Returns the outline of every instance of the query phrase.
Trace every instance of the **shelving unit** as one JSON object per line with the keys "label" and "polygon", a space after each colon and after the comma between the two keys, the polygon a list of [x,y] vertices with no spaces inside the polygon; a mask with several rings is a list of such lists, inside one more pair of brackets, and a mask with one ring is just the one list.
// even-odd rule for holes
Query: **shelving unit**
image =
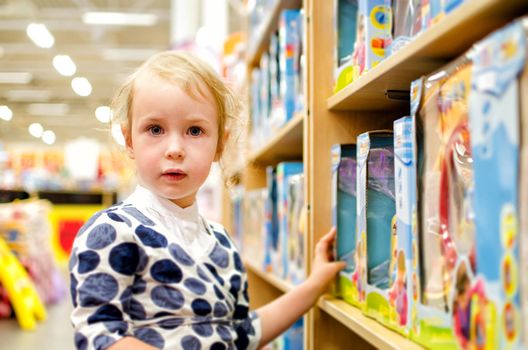
{"label": "shelving unit", "polygon": [[[262,28],[258,40],[251,42],[247,61],[248,71],[258,65],[261,55],[267,47],[271,33],[276,29],[280,12],[284,8],[303,7],[305,13],[306,57],[307,108],[305,113],[294,118],[264,146],[250,154],[241,181],[249,188],[265,187],[265,167],[286,160],[302,160],[304,164],[306,205],[308,209],[305,245],[307,271],[309,272],[315,244],[331,227],[331,160],[330,151],[333,144],[354,142],[360,133],[370,130],[391,128],[394,120],[409,113],[408,93],[411,81],[431,72],[465,52],[476,41],[515,18],[528,13],[528,2],[524,0],[468,0],[434,26],[418,36],[413,41],[333,96],[334,36],[333,1],[309,0],[299,1],[278,1]],[[365,316],[357,309],[338,299],[326,294],[307,315],[305,325],[305,349],[317,349],[419,349],[423,348]],[[293,286],[264,271],[246,260],[252,307],[258,307],[289,291]]]}

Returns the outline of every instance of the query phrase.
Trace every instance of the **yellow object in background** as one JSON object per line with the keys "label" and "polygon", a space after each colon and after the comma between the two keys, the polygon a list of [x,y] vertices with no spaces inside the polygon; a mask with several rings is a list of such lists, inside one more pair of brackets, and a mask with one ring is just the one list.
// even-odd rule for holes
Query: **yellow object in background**
{"label": "yellow object in background", "polygon": [[35,328],[37,321],[44,321],[47,316],[45,308],[37,292],[33,283],[29,277],[25,269],[11,251],[6,242],[0,237],[0,282],[6,290],[20,326],[24,330],[31,330]]}
{"label": "yellow object in background", "polygon": [[54,204],[49,216],[52,229],[52,233],[51,237],[53,253],[56,260],[59,264],[66,264],[69,258],[73,242],[78,231],[91,216],[98,211],[99,211],[105,208],[101,205],[89,205],[71,204],[63,205]]}

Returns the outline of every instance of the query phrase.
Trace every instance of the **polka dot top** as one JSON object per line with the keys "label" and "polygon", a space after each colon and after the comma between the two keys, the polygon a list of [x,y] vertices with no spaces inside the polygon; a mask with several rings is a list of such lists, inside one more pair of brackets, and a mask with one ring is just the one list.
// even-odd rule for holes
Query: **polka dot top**
{"label": "polka dot top", "polygon": [[122,337],[132,336],[159,349],[256,349],[260,340],[261,332],[260,317],[254,312],[250,312],[247,290],[247,277],[238,251],[223,227],[219,224],[208,222],[199,215],[196,205],[183,209],[169,201],[159,197],[139,185],[134,193],[123,202],[97,213],[80,229],[74,242],[69,264],[71,283],[71,295],[73,303],[72,322],[75,328],[75,345],[77,349],[106,349]]}

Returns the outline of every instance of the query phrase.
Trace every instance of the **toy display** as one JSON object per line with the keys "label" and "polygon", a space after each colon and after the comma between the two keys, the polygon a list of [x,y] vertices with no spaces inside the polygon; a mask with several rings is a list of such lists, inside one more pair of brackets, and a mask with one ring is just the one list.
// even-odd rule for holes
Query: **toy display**
{"label": "toy display", "polygon": [[356,245],[357,239],[356,232],[357,208],[356,199],[357,195],[356,190],[357,181],[356,176],[357,167],[356,156],[357,152],[355,143],[345,145],[334,145],[332,148],[332,195],[333,223],[336,227],[337,231],[336,244],[336,256],[337,260],[345,261],[348,265],[339,274],[337,285],[337,295],[353,305],[354,301],[354,289],[352,285],[352,278],[353,274],[356,269]]}
{"label": "toy display", "polygon": [[287,279],[295,285],[301,283],[305,278],[304,248],[305,240],[305,229],[306,215],[304,199],[304,174],[298,174],[289,177],[287,187],[287,228],[288,235],[287,239],[288,269],[288,274]]}
{"label": "toy display", "polygon": [[352,56],[355,50],[356,44],[356,38],[358,27],[358,0],[335,0],[334,15],[336,39],[336,44],[334,70],[334,77],[336,82],[334,92],[338,91],[350,83],[354,78],[354,67],[352,63]]}
{"label": "toy display", "polygon": [[519,349],[521,311],[519,287],[519,191],[520,115],[519,102],[521,98],[519,83],[520,76],[527,65],[527,52],[526,27],[523,27],[523,21],[519,20],[495,32],[476,44],[470,54],[473,61],[472,80],[470,99],[470,126],[472,137],[473,166],[475,170],[474,213],[477,239],[476,244],[477,275],[478,283],[482,283],[482,291],[478,296],[479,313],[471,312],[470,329],[476,328],[476,334],[472,334],[468,340],[472,346],[486,346],[486,349]]}
{"label": "toy display", "polygon": [[[390,0],[359,0],[359,10],[362,16],[359,20],[363,21],[364,29],[365,61],[365,70],[367,71],[371,69],[388,56],[388,48],[392,40],[392,9]],[[357,41],[360,42],[362,37],[362,31],[358,31]]]}

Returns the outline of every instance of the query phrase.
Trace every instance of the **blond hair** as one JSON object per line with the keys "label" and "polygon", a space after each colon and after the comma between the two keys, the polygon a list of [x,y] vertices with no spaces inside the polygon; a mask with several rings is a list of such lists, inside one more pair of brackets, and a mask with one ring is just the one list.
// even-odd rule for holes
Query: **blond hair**
{"label": "blond hair", "polygon": [[[111,107],[113,115],[112,122],[124,125],[126,130],[130,133],[132,121],[132,108],[134,96],[134,86],[138,77],[145,72],[151,73],[164,80],[180,87],[190,96],[196,99],[200,97],[206,100],[209,96],[203,88],[204,86],[213,98],[218,115],[218,137],[217,151],[221,168],[225,173],[225,165],[222,160],[226,146],[226,138],[228,144],[234,145],[244,129],[241,113],[242,104],[240,100],[218,74],[214,71],[212,67],[196,56],[186,51],[164,51],[154,55],[142,64],[136,71],[132,73],[118,90],[112,101]],[[225,137],[229,129],[229,137]],[[130,137],[130,134],[124,136]]]}

